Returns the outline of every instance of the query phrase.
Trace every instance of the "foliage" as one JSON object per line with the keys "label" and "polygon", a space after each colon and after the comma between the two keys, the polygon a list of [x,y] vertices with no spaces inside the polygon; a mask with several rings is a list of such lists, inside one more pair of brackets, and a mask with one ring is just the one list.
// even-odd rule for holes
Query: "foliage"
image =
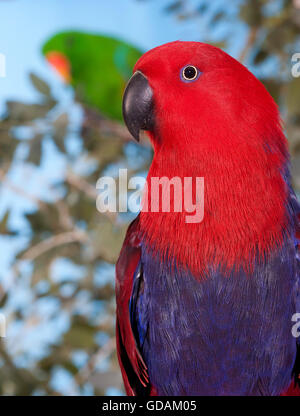
{"label": "foliage", "polygon": [[[0,173],[2,177],[2,188],[7,188],[19,197],[29,200],[33,208],[23,214],[30,230],[24,249],[18,252],[10,272],[1,276],[3,284],[0,288],[0,307],[7,317],[8,337],[0,341],[1,370],[0,375],[0,394],[32,394],[36,393],[61,394],[51,385],[56,372],[64,370],[74,377],[67,393],[83,393],[87,387],[96,394],[103,394],[111,385],[122,390],[122,385],[116,358],[114,332],[114,272],[113,265],[116,261],[128,224],[128,218],[118,218],[113,214],[100,214],[96,208],[96,182],[112,164],[128,167],[127,152],[137,152],[125,127],[117,122],[105,118],[95,111],[81,106],[83,112],[78,131],[72,126],[70,108],[62,108],[62,103],[57,102],[46,82],[34,74],[30,74],[31,83],[41,96],[38,103],[30,104],[12,101],[6,102],[6,113],[1,122],[2,158]],[[37,174],[47,156],[46,141],[55,143],[56,150],[65,162],[65,169],[60,179],[46,183],[51,197],[45,198],[26,191],[24,186],[13,182],[10,177],[15,165],[18,149],[23,146],[21,165],[25,175],[28,168]],[[47,330],[46,325],[54,334],[42,351],[35,351],[34,342],[28,346],[22,345],[23,337],[39,338],[38,332]],[[10,210],[6,210],[0,222],[0,233],[7,238],[21,238],[24,230],[12,230],[9,224]],[[141,169],[147,169],[150,158],[150,150],[146,147],[138,151],[138,163],[129,166],[131,174]],[[14,301],[16,291],[22,291],[23,296],[30,290],[30,305],[9,307]],[[69,149],[70,136],[77,139],[81,147],[77,155]],[[56,306],[49,317],[41,311],[48,302],[56,301]],[[65,320],[64,328],[58,336],[52,326],[58,325],[61,317]],[[18,334],[10,333],[9,328],[17,324],[20,328]],[[19,131],[25,128],[29,138],[21,139]],[[84,164],[84,173],[77,173],[76,168]],[[76,364],[76,356],[81,354],[83,363]]]}

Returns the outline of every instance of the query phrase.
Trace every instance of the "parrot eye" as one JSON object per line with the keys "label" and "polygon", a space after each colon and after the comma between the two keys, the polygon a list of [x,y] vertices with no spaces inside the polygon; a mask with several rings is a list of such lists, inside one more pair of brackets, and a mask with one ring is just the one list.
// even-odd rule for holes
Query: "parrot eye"
{"label": "parrot eye", "polygon": [[200,72],[195,66],[189,65],[185,67],[184,67],[181,73],[181,79],[185,82],[191,82],[197,80],[200,74]]}

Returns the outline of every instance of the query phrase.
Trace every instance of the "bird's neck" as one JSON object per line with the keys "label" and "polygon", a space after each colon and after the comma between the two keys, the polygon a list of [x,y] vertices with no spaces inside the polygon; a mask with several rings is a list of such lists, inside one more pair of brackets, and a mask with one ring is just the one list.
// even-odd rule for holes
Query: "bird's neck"
{"label": "bird's neck", "polygon": [[[274,246],[280,246],[287,223],[286,207],[287,203],[287,186],[280,172],[282,168],[282,161],[260,152],[247,153],[247,157],[237,152],[229,155],[218,153],[205,154],[201,157],[195,152],[172,152],[166,154],[162,151],[156,152],[147,178],[148,190],[148,211],[140,213],[140,227],[146,246],[154,252],[192,270],[201,275],[205,274],[205,269],[214,265],[229,268],[242,266],[246,268],[257,255],[264,257]],[[192,198],[195,203],[197,199],[204,204],[204,215],[200,222],[187,220],[187,216],[191,218],[190,212],[173,212],[177,196],[171,191],[171,212],[163,212],[162,203],[167,196],[166,187],[160,197],[159,212],[153,212],[150,201],[154,178],[179,178],[184,188],[185,178],[192,178],[193,182]],[[198,188],[196,178],[202,178],[198,184]],[[184,189],[182,193],[184,200]]]}

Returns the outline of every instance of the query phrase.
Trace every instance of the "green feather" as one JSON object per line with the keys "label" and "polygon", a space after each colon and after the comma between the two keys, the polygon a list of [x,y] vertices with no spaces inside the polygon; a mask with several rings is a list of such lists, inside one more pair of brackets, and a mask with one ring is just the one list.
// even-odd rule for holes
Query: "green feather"
{"label": "green feather", "polygon": [[142,54],[140,50],[123,41],[106,36],[72,31],[57,34],[45,43],[42,49],[44,55],[52,51],[60,52],[68,58],[71,64],[72,84],[79,100],[91,107],[99,110],[103,115],[116,120],[122,120],[122,97],[125,86],[132,73],[133,66]]}

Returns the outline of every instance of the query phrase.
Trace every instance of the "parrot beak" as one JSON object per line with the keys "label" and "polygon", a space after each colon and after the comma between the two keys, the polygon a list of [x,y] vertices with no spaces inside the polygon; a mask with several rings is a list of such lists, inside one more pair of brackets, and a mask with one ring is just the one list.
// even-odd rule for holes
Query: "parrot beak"
{"label": "parrot beak", "polygon": [[139,142],[140,130],[146,130],[151,131],[154,126],[154,115],[153,96],[153,92],[146,77],[138,70],[131,78],[128,83],[125,90],[123,100],[123,117],[126,125],[129,131],[136,140]]}

